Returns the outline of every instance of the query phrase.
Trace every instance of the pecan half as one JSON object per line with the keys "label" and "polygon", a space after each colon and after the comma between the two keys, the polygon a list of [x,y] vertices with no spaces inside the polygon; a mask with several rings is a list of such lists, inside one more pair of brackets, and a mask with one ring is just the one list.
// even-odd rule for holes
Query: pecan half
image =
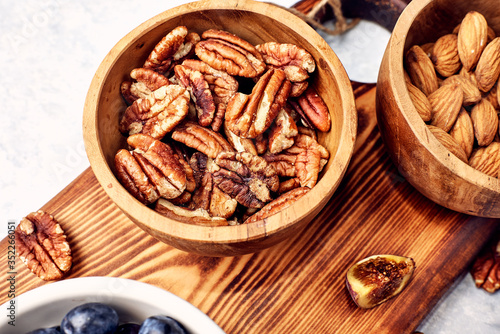
{"label": "pecan half", "polygon": [[329,131],[331,124],[331,120],[327,105],[312,86],[309,86],[302,95],[301,95],[294,101],[290,101],[290,103],[301,116],[304,120],[305,124],[318,130],[324,132]]}
{"label": "pecan half", "polygon": [[154,91],[163,86],[170,84],[170,81],[165,76],[150,69],[142,68],[136,68],[131,71],[130,75],[134,82],[128,81],[124,81],[121,86],[121,91],[122,95],[126,101],[129,105],[139,98],[145,98]]}
{"label": "pecan half", "polygon": [[279,112],[284,106],[290,93],[291,87],[291,83],[287,80],[284,71],[277,69],[270,69],[260,78],[249,96],[242,93],[236,93],[228,103],[225,122],[229,130],[240,137],[247,138],[254,138],[266,131],[270,126]]}
{"label": "pecan half", "polygon": [[[228,129],[227,126],[224,126],[224,132],[229,143],[231,144],[235,151],[240,152],[248,152],[254,155],[258,155],[258,153],[255,145],[252,139],[244,138],[237,136]],[[266,151],[267,149],[267,144],[266,146]]]}
{"label": "pecan half", "polygon": [[192,155],[189,161],[190,166],[191,166],[196,183],[196,188],[200,187],[203,178],[206,172],[212,173],[220,169],[215,163],[213,159],[204,154],[200,152],[196,152],[192,154]]}
{"label": "pecan half", "polygon": [[141,133],[149,135],[157,139],[161,139],[186,117],[188,113],[190,97],[189,92],[182,86],[172,84],[172,85],[163,86],[154,91],[145,98],[141,98],[134,101],[132,105],[127,108],[120,122],[119,129],[122,133],[132,135],[137,133]]}
{"label": "pecan half", "polygon": [[205,79],[202,73],[196,70],[193,70],[182,65],[178,65],[174,67],[175,74],[182,86],[184,86],[190,93],[191,97],[195,104],[197,112],[198,123],[202,126],[207,127],[211,125],[215,114],[216,108],[212,94],[209,88],[209,84]]}
{"label": "pecan half", "polygon": [[205,128],[193,122],[185,122],[177,127],[172,134],[172,139],[182,143],[203,153],[209,157],[214,158],[222,151],[234,151],[232,147],[222,135],[207,128]]}
{"label": "pecan half", "polygon": [[239,85],[238,81],[232,76],[225,72],[217,70],[202,61],[191,59],[185,59],[182,64],[185,67],[193,69],[201,72],[208,83],[216,106],[216,110],[213,122],[212,122],[211,126],[214,131],[219,131],[223,123],[227,104],[234,94],[237,92]]}
{"label": "pecan half", "polygon": [[241,204],[247,207],[258,208],[263,207],[265,203],[272,200],[271,192],[276,192],[279,187],[279,179],[275,169],[266,162],[262,157],[256,156],[246,152],[239,153],[231,152],[222,152],[216,157],[215,163],[222,168],[213,174],[214,183],[223,191],[235,199]]}
{"label": "pecan half", "polygon": [[29,214],[21,220],[15,231],[16,244],[18,248],[18,256],[29,269],[40,278],[47,281],[60,279],[70,270],[72,263],[72,257],[70,247],[63,230],[53,216],[40,210]]}
{"label": "pecan half", "polygon": [[286,177],[298,177],[301,187],[307,187],[312,188],[317,182],[319,174],[327,162],[329,157],[329,153],[327,149],[320,145],[316,140],[309,136],[300,133],[296,138],[293,146],[278,154],[267,154],[263,156],[266,161],[275,168],[279,176]]}
{"label": "pecan half", "polygon": [[142,203],[147,205],[156,201],[159,197],[156,187],[149,179],[149,178],[143,170],[140,163],[137,160],[128,150],[120,149],[115,156],[115,162],[116,174],[119,181],[127,190],[131,194]]}
{"label": "pecan half", "polygon": [[169,199],[178,197],[183,193],[187,186],[187,178],[185,170],[178,157],[169,145],[146,135],[140,134],[136,134],[127,138],[127,142],[134,150],[132,153],[137,160],[143,171],[151,182],[155,185],[160,196]]}
{"label": "pecan half", "polygon": [[309,78],[309,73],[314,72],[316,65],[314,59],[310,53],[294,44],[272,42],[268,42],[256,46],[256,48],[262,55],[265,63],[274,67],[282,69],[286,73],[287,79],[293,82],[302,82]]}
{"label": "pecan half", "polygon": [[193,210],[183,207],[177,206],[167,200],[163,199],[159,199],[155,206],[155,210],[161,214],[169,218],[179,221],[191,224],[195,224],[209,226],[225,226],[229,224],[226,219],[218,217],[211,217],[207,210],[200,208]]}
{"label": "pecan half", "polygon": [[276,119],[271,128],[269,135],[269,153],[278,153],[290,147],[294,144],[294,139],[298,134],[298,128],[290,114],[285,107],[279,113]]}
{"label": "pecan half", "polygon": [[231,75],[235,75],[252,78],[257,76],[263,73],[266,67],[261,54],[256,49],[253,45],[239,37],[226,31],[211,29],[204,32],[201,36],[203,40],[197,43],[195,49],[195,53],[201,60],[218,70],[227,72]]}
{"label": "pecan half", "polygon": [[500,289],[500,240],[497,235],[480,253],[474,262],[470,271],[476,285],[476,287],[481,288],[490,293],[493,293]]}
{"label": "pecan half", "polygon": [[281,194],[285,193],[293,189],[301,187],[300,186],[300,181],[296,176],[295,178],[291,178],[280,182],[280,186],[278,190],[278,193]]}
{"label": "pecan half", "polygon": [[260,210],[254,214],[244,221],[245,224],[252,223],[269,217],[283,210],[291,205],[300,198],[308,192],[311,188],[303,187],[299,187],[301,188],[296,188],[285,193],[266,205]]}
{"label": "pecan half", "polygon": [[184,171],[186,175],[186,187],[183,193],[178,197],[170,200],[175,204],[184,204],[189,202],[192,198],[192,194],[195,190],[197,186],[196,179],[194,173],[194,171],[191,166],[189,162],[190,158],[188,156],[186,152],[177,145],[170,145],[174,151],[174,157],[178,160]]}
{"label": "pecan half", "polygon": [[230,218],[235,213],[238,202],[227,194],[221,191],[218,187],[214,185],[212,174],[207,172],[203,177],[200,187],[196,190],[189,207],[191,209],[201,208],[207,210],[212,217]]}
{"label": "pecan half", "polygon": [[143,65],[144,68],[148,68],[158,72],[167,72],[178,62],[187,57],[193,52],[195,44],[201,39],[197,33],[188,33],[188,29],[184,26],[178,26],[171,31],[165,36],[162,39],[154,48]]}

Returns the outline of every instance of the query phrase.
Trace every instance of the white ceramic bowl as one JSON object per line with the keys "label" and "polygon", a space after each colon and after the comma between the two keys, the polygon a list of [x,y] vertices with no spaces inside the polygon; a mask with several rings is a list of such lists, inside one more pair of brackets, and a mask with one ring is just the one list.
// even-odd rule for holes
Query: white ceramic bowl
{"label": "white ceramic bowl", "polygon": [[[16,297],[15,326],[8,325],[9,317],[0,322],[0,334],[22,334],[40,328],[57,326],[68,311],[74,307],[89,302],[102,302],[114,308],[117,312],[121,322],[131,322],[140,323],[147,317],[160,314],[172,317],[178,321],[192,334],[224,334],[223,330],[212,321],[208,316],[188,302],[177,296],[160,288],[144,283],[128,279],[108,277],[83,277],[54,282],[29,291]],[[0,307],[5,313],[11,302],[8,302]]]}

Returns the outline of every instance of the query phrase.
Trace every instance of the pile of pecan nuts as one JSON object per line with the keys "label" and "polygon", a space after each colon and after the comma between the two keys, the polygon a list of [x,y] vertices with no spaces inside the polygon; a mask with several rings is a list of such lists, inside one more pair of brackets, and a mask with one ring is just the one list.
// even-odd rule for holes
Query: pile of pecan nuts
{"label": "pile of pecan nuts", "polygon": [[461,23],[453,31],[441,37],[434,42],[421,45],[415,45],[406,53],[405,68],[407,72],[406,81],[410,97],[422,119],[428,124],[429,129],[444,146],[460,159],[474,168],[493,177],[499,177],[500,155],[499,118],[500,106],[498,81],[500,73],[500,39],[491,28],[482,14],[474,10],[465,15]]}
{"label": "pile of pecan nuts", "polygon": [[214,226],[253,222],[268,217],[283,209],[305,194],[316,184],[319,174],[328,161],[330,155],[327,149],[318,143],[316,131],[330,131],[331,121],[327,106],[309,82],[316,65],[311,53],[293,44],[269,42],[254,46],[240,37],[225,31],[212,29],[204,31],[201,35],[190,31],[183,25],[172,30],[155,46],[142,66],[131,71],[129,80],[121,83],[121,92],[128,106],[120,120],[119,129],[127,137],[128,149],[120,149],[115,156],[116,175],[125,188],[137,199],[165,216],[184,222]]}

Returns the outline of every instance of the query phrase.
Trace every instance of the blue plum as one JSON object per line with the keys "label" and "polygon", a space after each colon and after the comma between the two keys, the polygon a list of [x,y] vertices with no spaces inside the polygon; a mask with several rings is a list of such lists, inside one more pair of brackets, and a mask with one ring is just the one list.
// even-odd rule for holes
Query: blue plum
{"label": "blue plum", "polygon": [[142,324],[139,331],[139,334],[188,334],[181,324],[175,320],[169,317],[161,315],[156,315],[158,316],[153,316],[146,319]]}
{"label": "blue plum", "polygon": [[112,334],[117,330],[119,319],[115,310],[109,306],[101,303],[87,303],[78,306],[69,311],[64,317],[61,323],[61,332],[64,334]]}

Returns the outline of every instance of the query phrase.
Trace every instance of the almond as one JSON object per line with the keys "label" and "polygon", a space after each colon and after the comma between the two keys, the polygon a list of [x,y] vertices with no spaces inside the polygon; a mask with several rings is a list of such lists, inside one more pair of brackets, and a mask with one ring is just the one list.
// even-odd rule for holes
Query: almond
{"label": "almond", "polygon": [[415,86],[410,82],[407,82],[407,86],[410,97],[418,113],[424,122],[430,121],[432,116],[432,108],[428,98],[420,89]]}
{"label": "almond", "polygon": [[434,65],[437,72],[445,77],[453,76],[452,75],[459,71],[462,65],[458,53],[458,39],[457,35],[453,34],[448,34],[439,38],[435,43],[433,47],[431,55],[431,59]]}
{"label": "almond", "polygon": [[467,157],[470,157],[473,149],[474,141],[474,130],[472,121],[468,112],[463,108],[462,108],[458,115],[457,119],[455,123],[450,132],[450,134],[457,142],[461,146],[465,153]]}
{"label": "almond", "polygon": [[[488,43],[494,39],[496,38],[496,34],[494,30],[489,26],[488,25],[487,37],[487,41]],[[454,28],[453,33],[454,34],[458,34],[461,24],[459,24]]]}
{"label": "almond", "polygon": [[479,89],[484,92],[488,92],[492,88],[496,82],[500,74],[500,37],[497,37],[491,42],[486,46],[478,62],[475,72],[476,77]]}
{"label": "almond", "polygon": [[488,146],[493,140],[497,132],[498,128],[498,124],[499,120],[496,111],[493,106],[488,100],[482,99],[479,103],[474,106],[471,111],[471,117],[474,129],[475,137],[479,146]]}
{"label": "almond", "polygon": [[484,173],[494,177],[498,177],[500,168],[500,142],[492,142],[491,144],[485,147],[481,147],[477,149],[472,153],[469,163],[470,166]]}
{"label": "almond", "polygon": [[468,106],[476,103],[480,101],[482,97],[481,93],[477,86],[467,77],[462,75],[453,75],[444,80],[441,84],[442,85],[455,83],[459,84],[463,92],[463,105]]}
{"label": "almond", "polygon": [[422,49],[419,45],[414,45],[406,54],[406,66],[409,75],[413,84],[417,87],[428,96],[438,88],[438,82],[436,73],[432,61]]}
{"label": "almond", "polygon": [[475,67],[487,43],[488,29],[487,22],[483,15],[475,11],[470,11],[465,16],[460,26],[458,34],[458,51],[460,59],[464,67],[469,71]]}
{"label": "almond", "polygon": [[463,101],[463,92],[458,83],[450,83],[442,86],[429,96],[428,98],[432,108],[432,117],[431,124],[440,128],[447,132],[452,128],[461,109]]}
{"label": "almond", "polygon": [[500,109],[500,107],[498,95],[498,84],[496,83],[493,87],[488,93],[484,94],[483,95],[483,99],[485,99],[487,100],[492,104],[495,109]]}
{"label": "almond", "polygon": [[439,128],[428,124],[428,128],[438,141],[454,155],[464,162],[468,164],[468,160],[465,152],[462,148],[452,136],[448,133]]}
{"label": "almond", "polygon": [[470,71],[469,71],[463,67],[462,68],[459,73],[459,75],[463,76],[467,78],[477,87],[477,80],[474,72]]}

